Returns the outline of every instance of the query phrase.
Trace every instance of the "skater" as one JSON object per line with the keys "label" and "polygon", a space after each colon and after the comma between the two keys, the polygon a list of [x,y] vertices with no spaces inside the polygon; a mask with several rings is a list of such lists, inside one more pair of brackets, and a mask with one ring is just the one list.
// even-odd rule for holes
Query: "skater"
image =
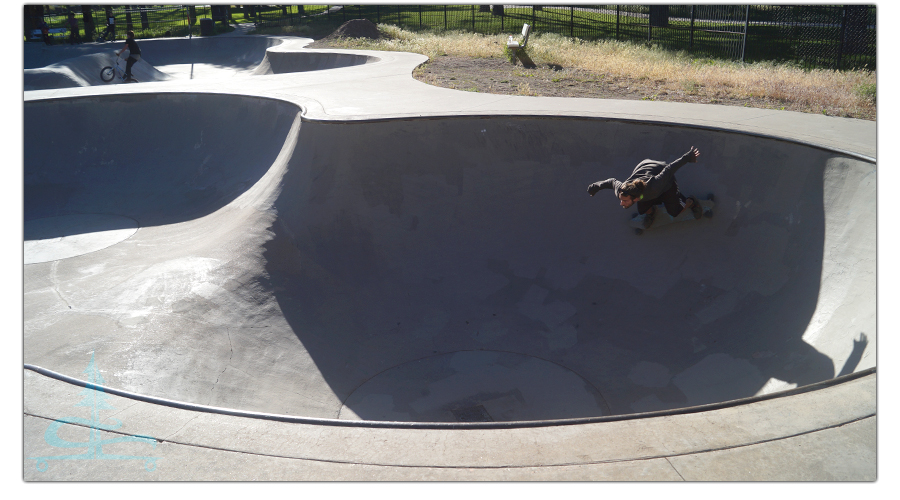
{"label": "skater", "polygon": [[694,146],[676,161],[668,164],[664,162],[647,159],[640,162],[624,183],[612,178],[590,184],[588,190],[589,195],[592,196],[602,189],[613,189],[623,208],[627,209],[636,203],[639,214],[647,216],[644,222],[645,229],[651,226],[656,205],[663,204],[670,216],[676,217],[686,210],[691,209],[695,218],[700,218],[702,211],[698,201],[694,196],[686,197],[679,191],[674,174],[682,166],[687,162],[696,163],[700,153]]}
{"label": "skater", "polygon": [[141,52],[139,46],[135,40],[133,31],[128,30],[125,45],[122,49],[116,52],[117,56],[120,56],[126,49],[129,50],[129,56],[126,62],[126,68],[124,77],[126,81],[132,80],[131,70],[134,64],[141,59]]}

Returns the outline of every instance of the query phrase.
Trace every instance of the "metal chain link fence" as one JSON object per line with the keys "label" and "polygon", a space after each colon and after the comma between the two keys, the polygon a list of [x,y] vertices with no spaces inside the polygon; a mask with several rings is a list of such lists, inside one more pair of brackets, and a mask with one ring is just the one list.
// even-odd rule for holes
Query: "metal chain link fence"
{"label": "metal chain link fence", "polygon": [[38,19],[42,19],[52,28],[68,27],[68,13],[75,13],[81,41],[90,41],[106,26],[108,17],[115,18],[116,38],[123,38],[126,31],[133,28],[138,38],[216,34],[199,30],[198,19],[211,19],[221,27],[227,22],[253,22],[260,32],[284,30],[288,27],[297,27],[311,35],[324,36],[348,20],[367,19],[376,24],[388,24],[419,31],[461,31],[493,35],[520,32],[523,23],[531,24],[534,34],[549,33],[585,40],[611,39],[645,44],[675,51],[684,51],[698,57],[754,62],[766,60],[789,61],[805,67],[839,69],[876,69],[876,7],[872,5],[582,5],[575,6],[487,5],[395,5],[321,5],[225,5],[131,6],[57,6],[46,9],[42,6],[25,5],[26,39],[33,39]]}

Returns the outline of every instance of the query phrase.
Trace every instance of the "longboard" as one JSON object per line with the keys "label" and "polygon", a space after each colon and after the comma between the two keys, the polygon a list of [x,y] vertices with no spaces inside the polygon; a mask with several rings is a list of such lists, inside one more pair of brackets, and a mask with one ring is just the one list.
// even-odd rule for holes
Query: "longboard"
{"label": "longboard", "polygon": [[[670,216],[663,206],[658,206],[654,209],[656,213],[652,225],[647,229],[644,228],[644,222],[647,217],[646,215],[634,214],[628,225],[633,227],[636,235],[641,235],[644,231],[661,227],[672,223],[690,221],[696,220],[691,210],[688,210],[676,217]],[[715,205],[713,193],[709,193],[706,200],[699,200],[699,204],[703,211],[703,217],[710,218],[713,216],[713,208]]]}

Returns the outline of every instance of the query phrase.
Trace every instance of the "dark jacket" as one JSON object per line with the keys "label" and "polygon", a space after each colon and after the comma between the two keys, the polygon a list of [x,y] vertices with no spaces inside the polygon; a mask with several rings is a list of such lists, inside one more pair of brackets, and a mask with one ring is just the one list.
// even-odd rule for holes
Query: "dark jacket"
{"label": "dark jacket", "polygon": [[646,159],[638,164],[631,175],[623,183],[613,178],[592,183],[590,191],[606,189],[614,189],[617,198],[621,194],[623,184],[628,181],[640,179],[645,180],[646,186],[641,199],[649,201],[657,198],[667,191],[673,185],[675,172],[687,162],[688,152],[673,162],[668,164],[660,161]]}
{"label": "dark jacket", "polygon": [[135,39],[130,38],[125,41],[127,46],[129,50],[129,55],[137,55],[141,54],[140,49]]}

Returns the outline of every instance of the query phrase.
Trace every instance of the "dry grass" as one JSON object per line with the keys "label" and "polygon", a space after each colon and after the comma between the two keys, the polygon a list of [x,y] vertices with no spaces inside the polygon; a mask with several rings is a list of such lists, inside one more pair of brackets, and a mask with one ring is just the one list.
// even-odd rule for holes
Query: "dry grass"
{"label": "dry grass", "polygon": [[[534,34],[529,41],[528,55],[539,66],[558,66],[583,70],[596,74],[599,79],[627,79],[647,82],[657,90],[657,94],[679,93],[711,99],[722,98],[736,99],[753,98],[774,102],[786,102],[810,112],[826,112],[841,116],[875,118],[875,73],[867,71],[804,70],[790,65],[767,63],[744,64],[696,58],[684,53],[674,53],[637,44],[611,41],[587,42],[552,34]],[[497,57],[503,53],[507,35],[489,36],[469,33],[451,32],[439,34],[412,33],[391,25],[378,25],[380,31],[388,36],[382,40],[346,39],[339,42],[341,47],[422,53],[432,59],[441,56],[455,56],[475,58]],[[531,95],[528,88],[518,90],[525,95]]]}

